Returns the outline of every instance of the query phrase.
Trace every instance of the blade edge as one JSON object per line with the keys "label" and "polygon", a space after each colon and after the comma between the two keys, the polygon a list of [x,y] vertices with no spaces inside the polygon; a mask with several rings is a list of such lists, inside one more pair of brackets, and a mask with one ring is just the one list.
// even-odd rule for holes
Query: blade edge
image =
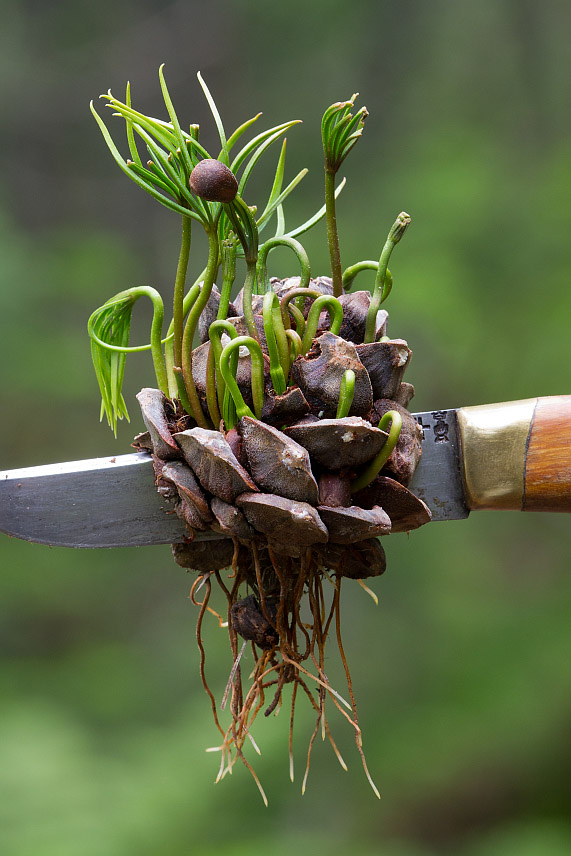
{"label": "blade edge", "polygon": [[[0,531],[23,540],[55,546],[90,548],[161,545],[182,542],[189,534],[171,507],[155,490],[151,456],[146,451],[122,455],[22,468],[0,472]],[[430,508],[433,521],[462,519],[468,516],[461,473],[461,457],[456,410],[437,410],[412,414],[423,430],[422,458],[409,486]],[[195,540],[208,540],[223,537],[214,532],[196,532]]]}

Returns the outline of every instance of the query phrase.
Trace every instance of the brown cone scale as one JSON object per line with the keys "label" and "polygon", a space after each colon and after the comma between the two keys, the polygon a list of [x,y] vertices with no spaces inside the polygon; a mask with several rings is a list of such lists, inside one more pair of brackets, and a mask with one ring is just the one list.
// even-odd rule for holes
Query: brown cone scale
{"label": "brown cone scale", "polygon": [[355,374],[355,391],[349,415],[360,416],[366,418],[370,414],[373,402],[372,386],[367,372],[360,360],[353,344],[328,331],[314,340],[311,348],[306,355],[296,358],[292,366],[292,377],[303,393],[315,415],[327,418],[335,417],[337,409],[342,378],[346,370],[351,369]]}
{"label": "brown cone scale", "polygon": [[347,467],[359,467],[372,459],[381,449],[385,443],[388,435],[360,417],[346,417],[341,419],[323,419],[296,425],[283,429],[285,433],[307,449],[312,460],[324,468],[330,470],[340,470]]}
{"label": "brown cone scale", "polygon": [[174,435],[180,445],[185,459],[199,480],[203,488],[223,500],[230,503],[240,494],[246,491],[254,491],[258,489],[246,470],[241,466],[224,437],[220,432],[197,427]]}
{"label": "brown cone scale", "polygon": [[396,446],[384,468],[391,476],[404,485],[408,485],[420,460],[422,453],[422,430],[414,418],[408,411],[393,400],[385,398],[375,401],[372,418],[373,424],[377,424],[385,413],[391,410],[395,410],[402,416],[402,426]]}
{"label": "brown cone scale", "polygon": [[417,497],[406,487],[390,477],[379,475],[366,487],[354,495],[354,499],[361,507],[370,508],[376,505],[382,506],[390,516],[392,523],[392,532],[407,532],[417,528],[430,521],[432,515],[425,503]]}
{"label": "brown cone scale", "polygon": [[317,512],[312,506],[304,502],[297,502],[277,495],[256,493],[257,494],[245,493],[237,498],[236,503],[243,511],[250,524],[258,531],[264,534],[270,544],[275,544],[279,550],[287,555],[298,556],[308,547],[320,543],[326,543],[328,539],[328,532]]}
{"label": "brown cone scale", "polygon": [[371,538],[389,534],[391,530],[391,521],[388,515],[382,508],[375,506],[369,510],[363,509],[357,506],[341,507],[331,507],[319,505],[317,509],[321,518],[328,530],[330,543],[347,544],[361,541]]}
{"label": "brown cone scale", "polygon": [[318,486],[311,470],[309,454],[305,448],[275,428],[255,419],[244,417],[239,421],[239,428],[245,453],[248,461],[248,468],[258,486],[262,489],[289,499],[316,505],[318,501]]}
{"label": "brown cone scale", "polygon": [[[345,311],[344,338],[327,331],[316,336],[307,354],[294,360],[287,391],[277,396],[271,382],[268,357],[265,353],[265,394],[261,420],[245,417],[227,434],[197,427],[181,430],[180,408],[157,390],[143,390],[139,396],[149,434],[138,439],[138,447],[154,450],[157,488],[192,531],[214,530],[249,553],[254,542],[265,564],[264,580],[275,579],[270,554],[287,563],[301,561],[308,549],[315,552],[316,560],[338,573],[354,577],[366,575],[366,555],[373,563],[371,574],[379,574],[383,563],[374,544],[376,536],[413,529],[430,520],[429,509],[406,488],[421,455],[421,433],[406,407],[415,389],[401,379],[412,353],[402,339],[361,344],[370,296],[357,292],[342,298]],[[381,475],[357,494],[351,492],[351,481],[379,453],[388,435],[375,426],[389,409],[398,410],[404,420],[399,440]],[[356,373],[355,393],[349,417],[335,418],[341,380],[348,367]],[[193,351],[192,367],[197,389],[204,404],[206,359],[210,346],[207,342]],[[247,402],[251,405],[249,356],[240,358],[237,381]],[[270,282],[280,298],[299,285],[298,276]],[[310,282],[316,290],[328,292],[332,285],[327,277]],[[261,315],[255,317],[263,349],[266,345]],[[239,333],[245,333],[243,317],[232,319]],[[224,164],[204,161],[202,169],[218,169]],[[245,576],[254,582],[254,566],[250,560]],[[387,315],[383,312],[380,325],[386,333]],[[236,311],[242,311],[241,295],[236,300]],[[308,298],[304,311],[312,304]]]}
{"label": "brown cone scale", "polygon": [[180,451],[170,432],[166,414],[167,398],[161,390],[152,388],[144,388],[137,395],[144,422],[150,437],[154,453],[159,458],[163,460],[169,460],[180,458]]}

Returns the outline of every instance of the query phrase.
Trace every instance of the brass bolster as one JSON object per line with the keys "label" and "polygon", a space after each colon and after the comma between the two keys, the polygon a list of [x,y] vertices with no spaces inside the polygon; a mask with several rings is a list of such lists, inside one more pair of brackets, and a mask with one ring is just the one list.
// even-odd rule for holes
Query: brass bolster
{"label": "brass bolster", "polygon": [[506,403],[460,408],[457,413],[463,464],[463,475],[466,503],[470,509],[490,509],[521,510],[523,505],[526,453],[529,435],[537,398]]}

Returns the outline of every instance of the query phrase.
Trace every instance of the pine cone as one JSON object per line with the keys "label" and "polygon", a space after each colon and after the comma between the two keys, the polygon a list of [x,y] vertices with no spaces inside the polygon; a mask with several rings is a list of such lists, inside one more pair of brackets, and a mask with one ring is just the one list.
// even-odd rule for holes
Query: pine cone
{"label": "pine cone", "polygon": [[[414,529],[431,520],[429,508],[406,487],[420,459],[422,430],[406,409],[415,389],[401,379],[412,355],[405,340],[386,338],[387,312],[377,314],[377,342],[362,344],[370,294],[343,295],[344,320],[337,336],[329,330],[329,315],[324,313],[310,349],[291,364],[292,386],[279,396],[272,387],[262,315],[254,315],[265,362],[262,419],[243,416],[229,432],[204,429],[159,390],[145,389],[138,396],[148,433],[137,438],[135,445],[152,451],[157,489],[189,528],[189,540],[172,546],[174,559],[180,566],[198,573],[189,597],[200,608],[196,633],[204,665],[201,625],[210,596],[210,576],[215,573],[228,601],[228,624],[233,663],[222,707],[230,690],[232,724],[225,733],[221,750],[230,768],[243,746],[268,687],[275,685],[275,694],[264,712],[267,716],[280,705],[285,684],[293,684],[291,718],[299,686],[310,700],[320,726],[330,735],[324,708],[327,694],[343,699],[331,687],[323,669],[325,640],[332,621],[347,677],[358,750],[367,776],[377,794],[364,759],[350,677],[341,642],[340,617],[341,578],[362,580],[385,573],[386,557],[378,536]],[[210,342],[204,342],[192,354],[193,380],[206,409],[206,371]],[[403,421],[398,439],[388,459],[382,452],[389,435],[378,427],[389,410]],[[341,382],[348,368],[353,372],[355,383],[348,416],[336,418]],[[249,690],[243,691],[239,662],[249,641],[256,657]],[[240,356],[236,379],[242,395],[250,403],[250,356]],[[297,279],[271,281],[280,296],[298,285]],[[331,281],[325,278],[311,281],[313,289],[330,294]],[[229,318],[242,336],[248,332],[243,316]],[[232,585],[228,588],[218,572],[232,566]],[[335,586],[328,617],[324,606],[330,581]],[[203,683],[210,696],[219,729],[214,699],[201,670]],[[318,702],[311,696],[310,683],[318,682]],[[202,601],[195,599],[203,584],[206,592]],[[243,302],[239,294],[234,306],[239,313]],[[254,300],[254,312],[261,310],[260,300]]]}
{"label": "pine cone", "polygon": [[[228,435],[194,426],[181,431],[173,406],[159,390],[143,390],[138,396],[154,452],[157,486],[164,493],[170,483],[178,514],[194,532],[210,529],[229,540],[227,547],[211,551],[211,567],[202,542],[177,544],[174,559],[186,568],[213,572],[227,565],[232,541],[247,547],[255,540],[260,550],[271,549],[275,554],[299,559],[308,548],[315,549],[325,568],[343,576],[345,563],[352,570],[346,574],[355,577],[355,545],[388,533],[413,529],[429,521],[432,515],[426,505],[406,488],[421,457],[421,429],[402,404],[411,398],[411,385],[401,381],[412,353],[402,338],[363,345],[364,322],[371,298],[367,291],[343,296],[345,337],[328,332],[329,317],[323,313],[321,326],[309,352],[293,361],[292,376],[296,385],[277,397],[266,372],[266,398],[261,422],[245,416]],[[375,427],[387,410],[397,410],[403,417],[403,427],[396,446],[378,477],[355,495],[351,493],[351,481],[381,450],[388,435]],[[341,380],[348,367],[356,374],[355,394],[348,417],[334,418]],[[194,379],[201,399],[206,403],[205,368],[209,343],[204,343],[193,354]],[[243,365],[237,379],[247,401],[249,396],[249,357],[240,357]],[[271,282],[279,296],[298,284],[297,277]],[[330,294],[330,280],[325,277],[311,281],[311,288]],[[387,313],[383,311],[378,319],[378,337],[386,333]],[[243,316],[230,319],[241,334],[245,330]],[[184,469],[196,488],[183,484]],[[263,331],[261,315],[256,317],[258,328]],[[260,336],[263,351],[268,354],[264,337]],[[241,310],[240,294],[234,304]]]}

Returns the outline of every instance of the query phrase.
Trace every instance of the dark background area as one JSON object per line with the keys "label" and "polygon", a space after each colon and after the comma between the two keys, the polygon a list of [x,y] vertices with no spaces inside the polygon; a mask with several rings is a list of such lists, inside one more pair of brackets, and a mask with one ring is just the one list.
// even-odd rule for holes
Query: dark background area
{"label": "dark background area", "polygon": [[[148,355],[135,355],[127,361],[126,397],[133,422],[120,425],[117,441],[99,419],[99,397],[85,325],[91,311],[120,289],[148,283],[170,296],[178,252],[179,220],[125,179],[114,164],[87,106],[109,88],[120,98],[131,80],[133,104],[164,119],[157,69],[161,62],[181,120],[200,124],[203,144],[216,150],[216,132],[195,75],[202,71],[229,130],[262,109],[264,128],[295,117],[304,122],[288,133],[287,181],[306,165],[311,170],[285,210],[292,224],[306,218],[323,203],[319,122],[325,107],[358,91],[370,114],[362,140],[342,168],[349,182],[338,203],[343,264],[378,256],[388,228],[402,208],[414,221],[393,259],[390,332],[408,340],[415,354],[409,374],[416,387],[414,410],[435,409],[569,392],[571,220],[570,6],[561,0],[510,0],[299,2],[53,2],[4,0],[0,38],[2,153],[0,164],[0,365],[2,369],[1,468],[124,453],[141,424],[133,394],[153,381]],[[313,717],[300,713],[296,729],[296,783],[288,783],[286,712],[259,725],[257,770],[271,800],[267,811],[244,768],[214,787],[218,758],[203,751],[218,740],[198,674],[194,607],[186,600],[191,580],[172,562],[168,548],[74,552],[1,538],[0,849],[7,856],[118,856],[154,854],[382,853],[388,856],[566,856],[571,850],[569,811],[571,692],[571,558],[568,516],[487,512],[387,539],[388,572],[372,584],[381,600],[377,608],[358,585],[345,587],[344,630],[369,766],[383,797],[379,804],[366,783],[346,721],[333,717],[332,726],[350,771],[343,773],[326,744],[316,743],[306,795],[299,794]],[[207,630],[209,680],[221,697],[231,664],[224,635],[213,618]],[[305,240],[315,274],[329,272],[324,228],[321,224]],[[270,154],[247,201],[255,203],[267,193],[277,152]],[[203,268],[205,245],[195,232],[190,276]],[[143,307],[135,311],[132,341],[143,342],[148,318]],[[272,274],[289,274],[290,256],[274,253]]]}

